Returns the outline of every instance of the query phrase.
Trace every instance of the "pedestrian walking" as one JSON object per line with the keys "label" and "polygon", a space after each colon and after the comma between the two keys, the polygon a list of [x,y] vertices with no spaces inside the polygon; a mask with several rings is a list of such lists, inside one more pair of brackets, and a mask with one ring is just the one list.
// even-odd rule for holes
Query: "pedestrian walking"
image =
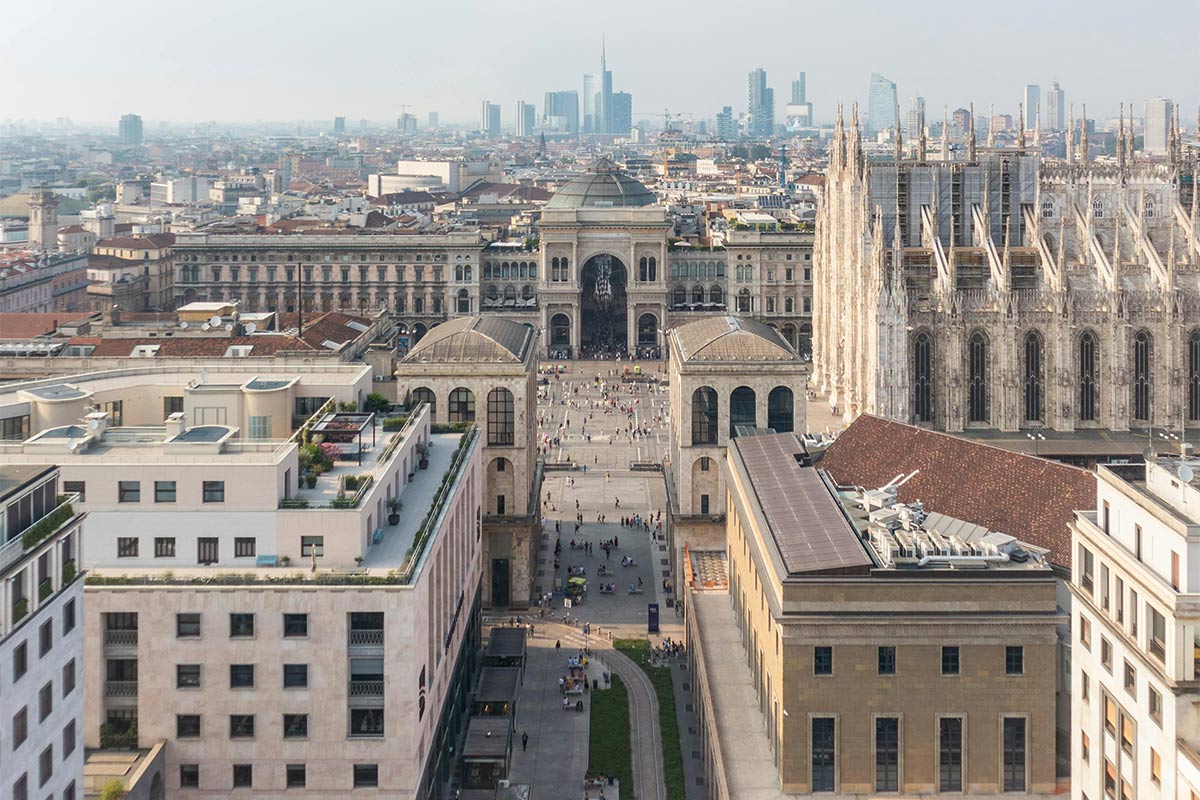
{"label": "pedestrian walking", "polygon": [[527,732],[523,732],[521,738],[522,746],[522,750],[526,752],[529,738]]}

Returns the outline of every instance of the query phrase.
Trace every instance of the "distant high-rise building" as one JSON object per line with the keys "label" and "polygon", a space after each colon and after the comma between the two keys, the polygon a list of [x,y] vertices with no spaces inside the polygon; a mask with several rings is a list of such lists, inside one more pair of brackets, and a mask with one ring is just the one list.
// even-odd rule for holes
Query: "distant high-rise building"
{"label": "distant high-rise building", "polygon": [[143,140],[143,125],[141,117],[135,114],[127,114],[120,117],[119,124],[118,136],[122,144],[132,145],[136,146],[141,144]]}
{"label": "distant high-rise building", "polygon": [[594,111],[596,100],[596,94],[594,86],[594,76],[586,73],[583,77],[583,94],[582,98],[583,128],[583,133],[597,133]]}
{"label": "distant high-rise building", "polygon": [[632,128],[632,94],[625,92],[616,92],[611,94],[608,133],[624,135],[629,134]]}
{"label": "distant high-rise building", "polygon": [[545,93],[543,105],[543,126],[555,130],[573,134],[579,134],[580,111],[579,94],[575,89]]}
{"label": "distant high-rise building", "polygon": [[793,131],[802,128],[810,127],[814,124],[813,119],[812,104],[806,99],[806,74],[802,71],[791,83],[791,99],[786,108],[786,125],[789,131]]}
{"label": "distant high-rise building", "polygon": [[346,118],[343,116],[334,117],[334,122],[333,129],[335,134],[338,135],[344,134],[346,129]]}
{"label": "distant high-rise building", "polygon": [[952,137],[959,138],[964,138],[967,134],[973,122],[972,116],[969,110],[965,108],[957,108],[951,115],[950,121]]}
{"label": "distant high-rise building", "polygon": [[904,136],[910,143],[915,141],[920,137],[922,121],[925,111],[925,97],[918,96],[913,99],[912,107],[906,112]]}
{"label": "distant high-rise building", "polygon": [[792,81],[791,96],[791,103],[798,104],[806,102],[806,73],[800,72],[797,78]]}
{"label": "distant high-rise building", "polygon": [[397,129],[404,133],[415,133],[418,129],[417,115],[405,112],[397,119]]}
{"label": "distant high-rise building", "polygon": [[536,123],[536,117],[535,106],[522,100],[517,102],[516,135],[520,137],[532,136]]}
{"label": "distant high-rise building", "polygon": [[606,67],[606,50],[602,39],[602,53],[600,77],[601,84],[598,95],[597,116],[596,124],[599,132],[606,133],[614,133],[611,116],[613,96],[612,83],[612,73]]}
{"label": "distant high-rise building", "polygon": [[481,118],[480,131],[489,136],[498,136],[500,131],[500,105],[484,100],[481,107]]}
{"label": "distant high-rise building", "polygon": [[718,139],[724,141],[731,141],[737,139],[737,127],[733,112],[732,107],[727,105],[716,115],[715,132]]}
{"label": "distant high-rise building", "polygon": [[767,137],[773,134],[774,127],[774,99],[773,90],[769,89],[766,84],[767,77],[764,69],[760,68],[752,71],[748,74],[747,95],[747,116],[748,124],[747,131],[750,136]]}
{"label": "distant high-rise building", "polygon": [[1036,119],[1041,100],[1041,91],[1039,85],[1029,84],[1024,87],[1023,100],[1023,112],[1027,129],[1033,129],[1036,123]]}
{"label": "distant high-rise building", "polygon": [[866,127],[867,134],[872,136],[879,132],[896,126],[898,109],[897,104],[897,89],[896,84],[878,73],[873,73],[870,78],[868,101],[868,117]]}
{"label": "distant high-rise building", "polygon": [[1056,80],[1046,92],[1046,107],[1043,123],[1048,130],[1056,132],[1065,130],[1067,126],[1065,93]]}
{"label": "distant high-rise building", "polygon": [[1169,152],[1170,136],[1174,111],[1173,102],[1169,99],[1161,97],[1156,97],[1145,102],[1144,137],[1143,151],[1151,155],[1165,155]]}
{"label": "distant high-rise building", "polygon": [[427,124],[429,128],[434,129],[438,128],[440,123],[439,117],[439,113],[435,111],[428,112]]}

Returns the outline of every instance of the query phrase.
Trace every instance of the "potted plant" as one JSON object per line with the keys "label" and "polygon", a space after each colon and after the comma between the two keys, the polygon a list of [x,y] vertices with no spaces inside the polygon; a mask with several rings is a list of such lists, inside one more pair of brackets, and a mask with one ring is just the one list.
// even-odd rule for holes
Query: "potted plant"
{"label": "potted plant", "polygon": [[290,557],[287,555],[283,555],[278,560],[280,566],[285,567],[290,564]]}
{"label": "potted plant", "polygon": [[429,464],[428,456],[429,452],[429,444],[422,442],[416,446],[419,456],[418,466],[423,470],[428,468]]}
{"label": "potted plant", "polygon": [[319,475],[319,474],[316,470],[312,470],[305,476],[305,483],[308,489],[315,489]]}
{"label": "potted plant", "polygon": [[403,509],[403,503],[398,497],[394,497],[388,500],[387,505],[389,510],[388,517],[388,524],[394,526],[400,522],[400,514]]}
{"label": "potted plant", "polygon": [[358,555],[354,557],[357,566],[361,567],[364,561],[364,557],[362,555]]}

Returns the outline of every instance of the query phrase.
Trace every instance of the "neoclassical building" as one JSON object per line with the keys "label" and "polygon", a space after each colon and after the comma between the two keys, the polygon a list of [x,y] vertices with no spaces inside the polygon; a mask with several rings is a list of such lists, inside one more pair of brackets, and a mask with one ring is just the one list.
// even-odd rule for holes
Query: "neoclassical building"
{"label": "neoclassical building", "polygon": [[965,160],[927,160],[923,134],[912,157],[869,163],[860,148],[857,115],[848,132],[839,116],[815,245],[814,380],[848,421],[865,412],[951,432],[974,428],[1074,430],[1092,428],[1120,431],[1200,423],[1200,221],[1197,214],[1196,163],[1183,164],[1177,123],[1168,158],[1153,161],[1133,152],[1133,136],[1122,124],[1116,160],[1089,163],[1086,143],[1069,134],[1066,160],[1045,162],[1019,142],[1014,148],[978,150],[970,140]]}

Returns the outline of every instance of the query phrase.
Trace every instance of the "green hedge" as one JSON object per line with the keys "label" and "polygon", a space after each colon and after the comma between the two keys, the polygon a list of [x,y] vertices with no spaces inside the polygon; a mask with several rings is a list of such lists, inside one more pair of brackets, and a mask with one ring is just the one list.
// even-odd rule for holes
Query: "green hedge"
{"label": "green hedge", "polygon": [[591,692],[589,747],[587,774],[592,777],[613,776],[620,782],[620,792],[623,797],[634,797],[632,770],[628,693],[618,675],[613,674],[611,688]]}
{"label": "green hedge", "polygon": [[681,745],[675,709],[674,691],[670,668],[652,666],[650,660],[650,646],[648,641],[643,639],[618,639],[613,643],[616,648],[636,663],[651,680],[658,699],[663,760],[663,771],[668,800],[685,800],[685,781]]}
{"label": "green hedge", "polygon": [[28,550],[36,545],[59,529],[63,524],[74,516],[71,504],[63,504],[22,533],[22,542],[24,549]]}

